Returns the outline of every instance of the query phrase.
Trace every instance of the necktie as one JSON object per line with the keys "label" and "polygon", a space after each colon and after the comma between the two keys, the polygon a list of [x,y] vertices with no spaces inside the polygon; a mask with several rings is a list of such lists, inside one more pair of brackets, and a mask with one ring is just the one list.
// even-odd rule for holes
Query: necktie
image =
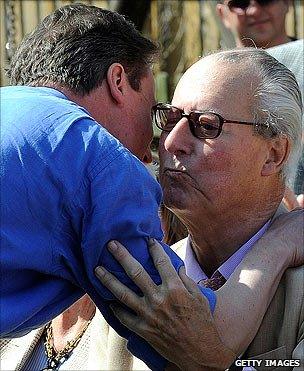
{"label": "necktie", "polygon": [[226,281],[226,280],[219,271],[216,271],[213,276],[212,278],[204,279],[201,280],[197,283],[200,285],[204,287],[212,289],[214,291],[219,289]]}

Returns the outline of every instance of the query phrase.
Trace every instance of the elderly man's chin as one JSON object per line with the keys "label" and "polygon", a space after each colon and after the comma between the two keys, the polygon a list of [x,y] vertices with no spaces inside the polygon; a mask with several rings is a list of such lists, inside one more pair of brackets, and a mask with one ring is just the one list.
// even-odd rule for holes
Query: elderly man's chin
{"label": "elderly man's chin", "polygon": [[167,207],[173,211],[185,211],[190,210],[197,205],[198,199],[197,190],[190,185],[186,182],[180,181],[173,177],[165,177],[160,177],[160,181],[163,191],[163,201],[166,207]]}

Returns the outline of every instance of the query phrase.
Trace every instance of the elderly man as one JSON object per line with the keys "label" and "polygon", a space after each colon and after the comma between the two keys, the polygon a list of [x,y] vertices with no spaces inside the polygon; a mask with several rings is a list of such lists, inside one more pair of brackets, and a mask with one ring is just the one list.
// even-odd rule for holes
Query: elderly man
{"label": "elderly man", "polygon": [[[301,99],[298,86],[292,73],[264,51],[249,48],[216,53],[197,62],[183,75],[175,91],[172,104],[158,104],[153,109],[155,122],[163,131],[160,144],[160,178],[164,193],[164,202],[188,227],[189,237],[172,247],[185,261],[186,273],[195,282],[212,288],[221,292],[223,284],[241,273],[234,271],[247,254],[259,255],[262,251],[252,250],[252,245],[263,236],[268,227],[279,214],[284,213],[280,206],[286,184],[292,180],[299,151],[301,135]],[[141,287],[150,306],[145,306],[142,299],[128,291],[104,270],[96,272],[104,284],[127,303],[138,314],[138,318],[119,307],[114,310],[120,320],[149,341],[169,359],[192,358],[199,364],[204,334],[199,332],[200,324],[195,318],[190,305],[176,308],[169,300],[173,296],[178,286],[168,285],[166,295],[160,290],[152,289],[141,267],[133,261],[133,270],[137,271],[136,283],[141,279]],[[247,350],[232,345],[233,339],[225,331],[219,330],[224,343],[229,343],[237,354],[244,353],[242,358],[259,360],[254,365],[260,370],[283,365],[282,360],[289,360],[283,364],[288,369],[303,362],[304,330],[303,305],[304,285],[303,266],[286,271],[257,333],[250,333],[253,340]],[[130,271],[130,258],[119,244],[114,255]],[[301,227],[297,230],[298,246],[303,255],[303,212],[300,213]],[[274,259],[280,259],[281,249],[271,251]],[[286,238],[287,243],[294,243],[295,234],[291,233]],[[231,301],[232,307],[239,299],[237,294]],[[267,366],[265,359],[271,359]],[[258,266],[250,268],[259,270]],[[247,310],[252,311],[250,304]]]}
{"label": "elderly man", "polygon": [[218,3],[216,10],[224,25],[228,29],[233,33],[237,47],[253,46],[253,42],[258,47],[267,48],[286,43],[294,39],[287,35],[285,25],[285,19],[288,11],[290,0],[225,0]]}
{"label": "elderly man", "polygon": [[[21,85],[3,88],[1,92],[2,158],[1,177],[2,215],[1,236],[2,240],[1,251],[2,284],[1,291],[1,336],[7,337],[18,336],[50,321],[87,292],[108,321],[127,339],[129,348],[156,370],[164,368],[167,362],[154,349],[125,327],[114,317],[109,305],[115,301],[113,295],[94,277],[94,268],[99,264],[103,264],[139,293],[140,283],[134,285],[105,248],[105,244],[112,239],[124,236],[123,241],[137,259],[141,261],[156,283],[160,283],[160,278],[148,252],[147,242],[150,237],[161,240],[162,234],[157,213],[161,196],[158,184],[151,178],[141,162],[150,155],[149,144],[152,137],[151,108],[154,103],[154,84],[150,66],[157,52],[156,46],[137,32],[132,24],[116,13],[82,4],[72,4],[57,10],[42,21],[34,31],[23,40],[15,55],[9,72],[12,84]],[[238,327],[234,319],[246,317],[247,321],[236,342],[239,346],[247,337],[248,329],[254,328],[262,316],[267,301],[261,293],[269,293],[285,267],[294,263],[296,250],[284,248],[280,261],[272,261],[273,269],[266,283],[254,274],[246,279],[249,285],[254,282],[253,292],[244,290],[239,296],[243,303],[233,314],[225,304],[235,292],[239,292],[238,285],[227,285],[222,294],[218,294],[217,312],[221,313],[218,325],[230,323],[229,333],[233,334]],[[211,340],[203,345],[206,364],[221,367],[235,354],[223,344],[216,331],[209,308],[213,309],[216,297],[212,291],[195,285],[196,303],[205,335]],[[48,350],[54,345],[53,335],[72,327],[64,354],[55,351],[48,355],[46,368],[56,368],[67,359],[88,326],[95,310],[91,303],[82,302],[83,305],[63,315],[68,321],[54,331],[53,323],[47,325]],[[183,264],[180,258],[164,245],[177,271]],[[255,310],[248,314],[244,308],[256,295]],[[280,237],[277,242],[283,248],[285,243]],[[271,249],[271,243],[267,241],[262,246]],[[256,263],[259,259],[253,258],[252,263]],[[269,256],[269,252],[264,251],[265,257]],[[60,338],[61,347],[65,339]]]}

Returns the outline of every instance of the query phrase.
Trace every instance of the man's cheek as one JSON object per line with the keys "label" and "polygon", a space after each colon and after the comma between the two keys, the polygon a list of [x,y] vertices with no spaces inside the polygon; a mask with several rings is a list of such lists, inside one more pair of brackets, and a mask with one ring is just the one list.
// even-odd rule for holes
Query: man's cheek
{"label": "man's cheek", "polygon": [[200,163],[201,171],[208,170],[211,172],[222,172],[222,171],[226,172],[234,167],[234,163],[233,158],[229,152],[225,151],[208,151],[201,159]]}

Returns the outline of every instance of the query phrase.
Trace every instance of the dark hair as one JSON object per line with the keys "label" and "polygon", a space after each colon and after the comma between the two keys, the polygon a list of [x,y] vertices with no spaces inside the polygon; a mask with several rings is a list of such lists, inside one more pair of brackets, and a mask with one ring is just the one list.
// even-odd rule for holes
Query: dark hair
{"label": "dark hair", "polygon": [[13,85],[25,85],[38,86],[52,84],[63,86],[78,94],[84,95],[100,86],[111,64],[116,62],[122,64],[126,70],[131,87],[135,90],[140,90],[140,81],[147,71],[147,67],[151,65],[158,56],[159,51],[157,45],[140,34],[131,22],[118,13],[96,7],[83,4],[72,4],[60,8],[42,20],[34,31],[25,37],[14,55],[7,73]]}

